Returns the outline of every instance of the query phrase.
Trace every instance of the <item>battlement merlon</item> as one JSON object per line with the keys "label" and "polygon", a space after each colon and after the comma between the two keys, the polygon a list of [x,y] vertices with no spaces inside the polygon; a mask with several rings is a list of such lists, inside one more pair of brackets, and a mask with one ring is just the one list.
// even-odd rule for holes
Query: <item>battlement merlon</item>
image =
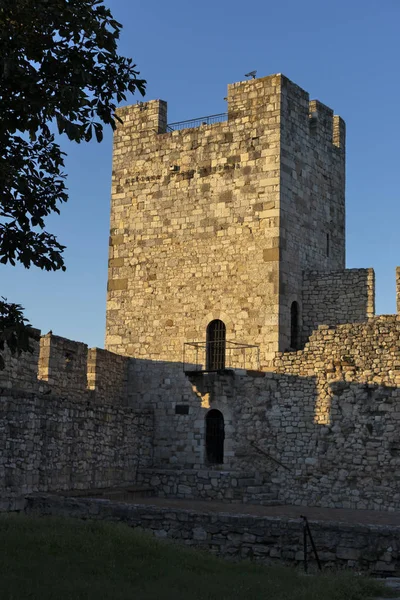
{"label": "battlement merlon", "polygon": [[400,314],[400,266],[396,267],[396,306],[397,314]]}
{"label": "battlement merlon", "polygon": [[[333,110],[318,100],[309,100],[309,93],[280,73],[266,77],[228,84],[227,103],[228,122],[242,120],[246,122],[251,116],[251,121],[256,124],[258,115],[269,129],[279,128],[284,125],[285,117],[290,117],[290,122],[295,117],[296,125],[309,132],[311,136],[328,141],[341,150],[345,150],[345,123]],[[132,144],[140,137],[143,148],[146,143],[146,138],[161,134],[172,135],[167,130],[167,103],[162,100],[152,100],[116,109],[117,113],[124,123],[117,126],[115,142],[123,142],[115,145],[114,154],[116,156],[130,150]],[[216,126],[201,124],[203,130]],[[174,134],[178,136],[187,129],[183,128]]]}
{"label": "battlement merlon", "polygon": [[126,140],[129,144],[129,139],[135,139],[144,135],[151,136],[166,132],[167,124],[167,103],[162,100],[150,100],[152,101],[142,102],[132,105],[123,106],[116,109],[116,115],[124,122],[121,124],[117,122],[117,127],[114,136],[129,136]]}

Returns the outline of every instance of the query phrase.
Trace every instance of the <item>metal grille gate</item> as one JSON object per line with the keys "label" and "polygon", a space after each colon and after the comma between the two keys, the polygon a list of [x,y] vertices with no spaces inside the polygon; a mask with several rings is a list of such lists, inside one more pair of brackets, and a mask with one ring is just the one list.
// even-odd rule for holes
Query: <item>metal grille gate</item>
{"label": "metal grille gate", "polygon": [[206,414],[206,454],[208,463],[215,464],[222,464],[224,460],[224,440],[225,436],[224,427],[224,419],[222,414],[219,410],[213,409]]}
{"label": "metal grille gate", "polygon": [[207,371],[212,371],[223,370],[225,367],[226,332],[226,328],[223,321],[217,319],[210,322],[207,328],[206,367]]}

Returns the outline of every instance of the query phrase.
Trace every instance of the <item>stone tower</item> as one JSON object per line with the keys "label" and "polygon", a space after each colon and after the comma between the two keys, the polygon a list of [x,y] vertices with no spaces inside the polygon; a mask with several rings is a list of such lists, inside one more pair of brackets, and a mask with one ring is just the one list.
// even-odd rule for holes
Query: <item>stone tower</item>
{"label": "stone tower", "polygon": [[124,123],[117,128],[114,140],[106,343],[107,350],[144,359],[181,362],[184,342],[205,341],[208,323],[215,320],[224,321],[227,339],[236,343],[253,344],[259,346],[261,364],[266,364],[276,352],[293,346],[293,305],[297,311],[296,319],[301,322],[303,272],[309,270],[324,272],[345,269],[345,126],[343,120],[319,101],[310,101],[307,93],[281,74],[228,85],[228,113],[225,121],[168,131],[167,125],[167,104],[158,100],[121,108],[117,113]]}

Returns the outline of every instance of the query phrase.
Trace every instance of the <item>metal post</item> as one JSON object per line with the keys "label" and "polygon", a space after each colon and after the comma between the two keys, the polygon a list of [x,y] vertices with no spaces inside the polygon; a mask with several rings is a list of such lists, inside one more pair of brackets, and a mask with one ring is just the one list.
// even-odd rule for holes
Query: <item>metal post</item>
{"label": "metal post", "polygon": [[308,522],[307,518],[305,519],[307,531],[311,542],[312,547],[317,563],[319,570],[322,571],[322,567],[317,551],[311,532]]}
{"label": "metal post", "polygon": [[308,520],[306,516],[300,516],[303,520],[303,540],[304,562],[304,569],[306,574],[308,571],[307,547],[307,535],[309,536],[314,555],[317,562],[318,568],[322,572],[322,567],[317,551],[311,532],[309,525]]}

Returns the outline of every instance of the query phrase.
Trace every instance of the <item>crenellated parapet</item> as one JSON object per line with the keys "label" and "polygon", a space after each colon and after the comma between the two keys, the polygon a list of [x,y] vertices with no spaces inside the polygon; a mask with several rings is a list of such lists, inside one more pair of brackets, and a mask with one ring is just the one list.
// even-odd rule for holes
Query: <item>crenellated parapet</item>
{"label": "crenellated parapet", "polygon": [[309,119],[310,133],[322,143],[326,142],[332,144],[342,151],[345,151],[345,121],[339,116],[334,114],[333,110],[318,100],[311,100],[309,103]]}
{"label": "crenellated parapet", "polygon": [[74,341],[49,333],[40,337],[40,341],[32,341],[33,353],[24,353],[18,357],[5,353],[5,369],[0,372],[0,388],[7,389],[16,389],[34,393],[64,397],[70,399],[89,399],[100,404],[107,404],[119,406],[127,405],[128,366],[130,359],[99,348],[89,348],[86,344]]}
{"label": "crenellated parapet", "polygon": [[259,346],[261,360],[270,360],[277,350],[286,348],[290,341],[290,308],[293,302],[300,302],[303,270],[324,271],[343,270],[345,266],[345,220],[344,203],[345,181],[345,123],[320,101],[310,99],[309,94],[282,74],[228,84],[226,112],[168,125],[167,104],[159,99],[117,109],[120,120],[114,138],[107,308],[106,348],[119,354],[151,360],[180,361],[184,342],[204,339],[209,321],[221,319],[226,327],[227,340]]}

